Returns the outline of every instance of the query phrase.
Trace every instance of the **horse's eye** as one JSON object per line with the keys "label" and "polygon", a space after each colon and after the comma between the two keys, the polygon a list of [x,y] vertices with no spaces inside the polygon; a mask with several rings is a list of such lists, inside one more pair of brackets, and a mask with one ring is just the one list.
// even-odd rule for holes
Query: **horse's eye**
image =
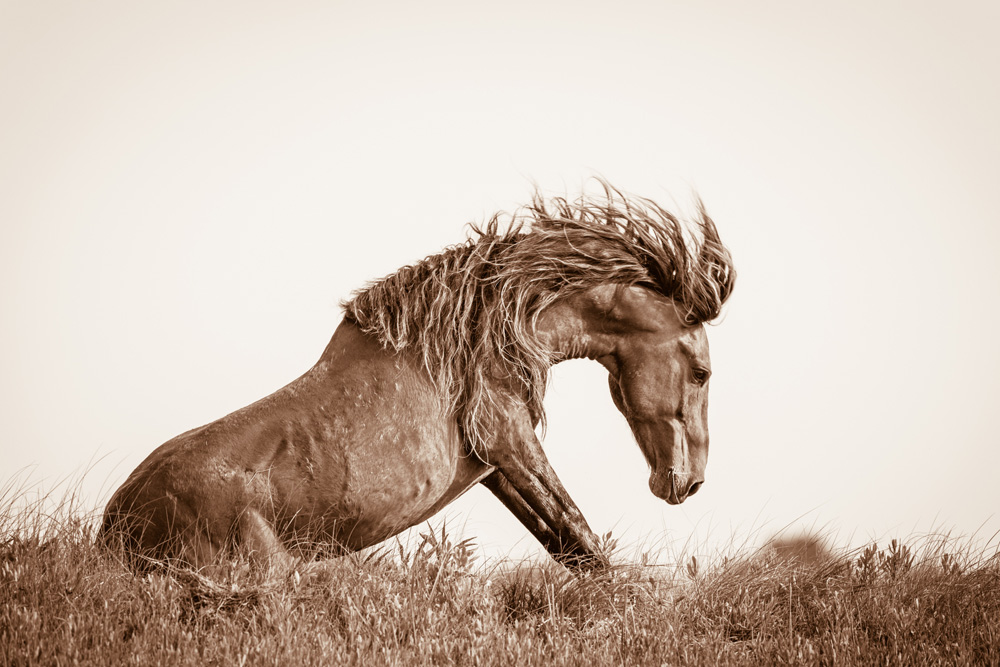
{"label": "horse's eye", "polygon": [[707,369],[699,367],[697,367],[692,370],[693,381],[697,384],[702,385],[706,383],[710,376],[711,372]]}

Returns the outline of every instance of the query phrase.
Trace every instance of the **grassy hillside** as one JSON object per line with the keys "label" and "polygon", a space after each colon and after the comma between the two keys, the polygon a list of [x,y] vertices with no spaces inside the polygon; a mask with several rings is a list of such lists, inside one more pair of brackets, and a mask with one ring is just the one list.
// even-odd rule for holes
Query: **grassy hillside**
{"label": "grassy hillside", "polygon": [[179,568],[136,577],[122,566],[120,556],[93,546],[94,520],[67,504],[53,514],[8,500],[0,514],[0,664],[160,664],[164,665],[387,664],[568,665],[638,664],[713,665],[742,664],[1000,664],[1000,554],[964,547],[944,538],[871,546],[860,552],[836,554],[809,542],[791,542],[706,563],[686,558],[675,566],[641,565],[616,552],[612,570],[578,577],[549,561],[530,563],[481,563],[470,542],[452,543],[446,534],[429,531],[409,549],[394,544],[372,553],[312,564],[270,579],[238,563],[216,581]]}

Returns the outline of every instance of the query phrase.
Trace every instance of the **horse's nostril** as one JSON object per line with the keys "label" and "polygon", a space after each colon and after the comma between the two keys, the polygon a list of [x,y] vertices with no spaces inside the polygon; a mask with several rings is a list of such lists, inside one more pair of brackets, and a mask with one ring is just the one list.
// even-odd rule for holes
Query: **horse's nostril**
{"label": "horse's nostril", "polygon": [[700,488],[702,484],[702,482],[694,482],[696,483],[692,484],[687,495],[690,496],[695,494]]}

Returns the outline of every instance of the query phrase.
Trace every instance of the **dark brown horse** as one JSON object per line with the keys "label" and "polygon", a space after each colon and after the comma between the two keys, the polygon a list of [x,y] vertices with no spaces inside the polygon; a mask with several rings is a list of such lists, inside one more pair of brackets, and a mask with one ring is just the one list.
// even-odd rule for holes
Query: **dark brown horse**
{"label": "dark brown horse", "polygon": [[562,360],[587,357],[607,367],[612,398],[627,420],[651,469],[650,490],[669,503],[678,505],[702,486],[708,451],[707,398],[710,363],[704,323],[717,317],[733,286],[736,272],[712,222],[703,212],[688,226],[650,200],[625,196],[604,183],[604,197],[571,201],[539,198],[503,224],[497,215],[469,240],[370,285],[345,303],[345,317],[316,365],[285,388],[214,422],[187,432],[160,446],[134,471],[109,501],[100,533],[106,541],[120,543],[139,560],[175,559],[196,566],[209,565],[235,546],[271,560],[364,548],[425,520],[479,482],[487,486],[555,557],[567,563],[598,565],[606,562],[593,532],[546,459],[535,429],[544,423],[542,400],[550,366]]}

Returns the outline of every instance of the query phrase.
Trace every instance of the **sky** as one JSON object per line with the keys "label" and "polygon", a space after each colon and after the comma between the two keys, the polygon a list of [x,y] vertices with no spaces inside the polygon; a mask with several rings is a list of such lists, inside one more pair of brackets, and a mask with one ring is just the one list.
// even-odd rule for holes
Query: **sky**
{"label": "sky", "polygon": [[[535,186],[548,195],[577,196],[594,175],[684,213],[701,197],[735,259],[739,281],[721,320],[712,328],[711,451],[705,486],[682,506],[671,507],[648,492],[648,468],[607,391],[605,370],[593,362],[573,361],[555,367],[547,398],[546,453],[595,531],[635,546],[710,551],[780,532],[820,531],[842,546],[940,531],[985,538],[1000,529],[1000,448],[993,421],[1000,390],[1000,354],[996,345],[1000,226],[1000,8],[990,2],[558,2],[452,3],[0,1],[0,479],[43,490],[70,478],[95,510],[156,445],[273,392],[313,365],[342,317],[338,303],[366,283],[466,238],[466,225],[527,202]],[[476,539],[487,555],[532,555],[542,549],[488,492],[479,486],[442,512],[450,529]]]}

